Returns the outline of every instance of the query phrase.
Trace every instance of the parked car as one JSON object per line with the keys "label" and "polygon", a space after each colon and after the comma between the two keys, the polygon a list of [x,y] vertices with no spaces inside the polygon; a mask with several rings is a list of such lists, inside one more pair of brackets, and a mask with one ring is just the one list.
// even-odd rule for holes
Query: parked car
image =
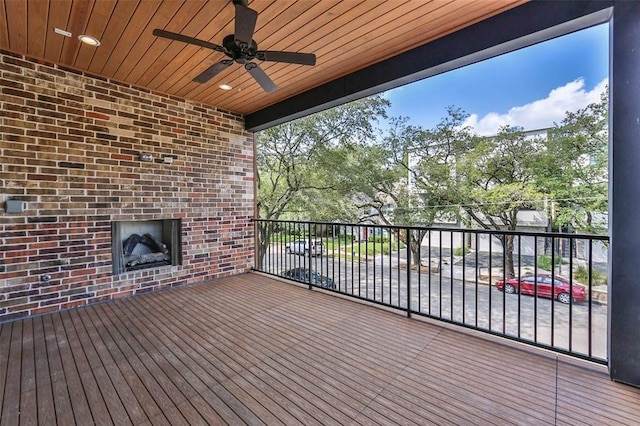
{"label": "parked car", "polygon": [[314,256],[318,256],[322,255],[323,251],[323,246],[321,240],[296,240],[286,245],[285,249],[287,253],[300,254],[305,254]]}
{"label": "parked car", "polygon": [[522,276],[519,280],[515,278],[508,279],[504,282],[498,279],[495,284],[499,291],[503,291],[508,294],[513,294],[518,293],[530,295],[537,295],[541,297],[551,298],[552,297],[565,304],[570,303],[572,296],[574,302],[582,302],[587,300],[584,285],[574,283],[572,286],[568,280],[557,276],[553,277],[547,274],[538,274],[537,276],[531,275]]}
{"label": "parked car", "polygon": [[282,276],[292,279],[308,283],[310,282],[309,278],[311,275],[311,284],[325,288],[334,289],[335,285],[333,279],[327,277],[320,274],[316,271],[310,270],[303,268],[296,268],[285,271]]}

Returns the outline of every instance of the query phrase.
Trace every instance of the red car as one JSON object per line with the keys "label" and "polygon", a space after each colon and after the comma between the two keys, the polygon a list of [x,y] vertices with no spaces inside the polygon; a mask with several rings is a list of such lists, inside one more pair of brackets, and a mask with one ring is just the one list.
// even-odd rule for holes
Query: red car
{"label": "red car", "polygon": [[495,286],[502,292],[504,288],[505,293],[512,294],[520,292],[521,294],[535,295],[537,290],[537,295],[541,297],[554,298],[562,303],[569,304],[572,297],[574,302],[582,302],[587,300],[584,286],[574,283],[572,287],[569,281],[563,278],[557,276],[553,277],[547,274],[538,274],[537,276],[531,275],[522,276],[519,280],[516,278],[507,279],[505,283],[501,280],[496,281]]}

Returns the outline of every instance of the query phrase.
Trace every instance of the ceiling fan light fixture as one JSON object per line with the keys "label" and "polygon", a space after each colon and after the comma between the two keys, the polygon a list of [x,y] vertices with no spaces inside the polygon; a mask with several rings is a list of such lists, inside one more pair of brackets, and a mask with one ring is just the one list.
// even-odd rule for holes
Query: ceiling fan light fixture
{"label": "ceiling fan light fixture", "polygon": [[233,87],[231,85],[227,84],[221,84],[220,83],[219,88],[226,91],[232,90]]}
{"label": "ceiling fan light fixture", "polygon": [[99,40],[94,37],[87,35],[82,34],[78,36],[78,39],[82,42],[91,46],[95,46],[96,47],[100,45],[101,44]]}

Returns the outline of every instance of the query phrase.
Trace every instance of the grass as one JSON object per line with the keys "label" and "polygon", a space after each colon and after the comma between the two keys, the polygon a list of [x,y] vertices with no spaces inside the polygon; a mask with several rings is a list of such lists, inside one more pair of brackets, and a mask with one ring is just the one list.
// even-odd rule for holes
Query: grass
{"label": "grass", "polygon": [[388,254],[395,251],[404,246],[397,243],[392,244],[388,242],[360,242],[350,245],[352,246],[345,246],[344,248],[348,255],[355,253],[355,256],[373,256],[383,254]]}

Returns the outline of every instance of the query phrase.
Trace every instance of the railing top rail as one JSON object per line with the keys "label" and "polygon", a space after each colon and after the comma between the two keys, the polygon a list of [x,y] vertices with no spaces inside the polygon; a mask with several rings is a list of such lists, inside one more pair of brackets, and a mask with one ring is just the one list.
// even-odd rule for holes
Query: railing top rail
{"label": "railing top rail", "polygon": [[586,239],[604,241],[609,241],[609,235],[548,232],[501,230],[478,228],[463,228],[413,225],[409,226],[403,225],[389,225],[365,223],[328,222],[314,221],[280,220],[253,218],[252,220],[258,222],[264,222],[290,224],[307,224],[327,226],[366,227],[372,227],[388,229],[400,229],[437,231],[446,232],[463,232],[471,234],[486,234],[509,235],[539,237],[565,238],[578,239]]}

